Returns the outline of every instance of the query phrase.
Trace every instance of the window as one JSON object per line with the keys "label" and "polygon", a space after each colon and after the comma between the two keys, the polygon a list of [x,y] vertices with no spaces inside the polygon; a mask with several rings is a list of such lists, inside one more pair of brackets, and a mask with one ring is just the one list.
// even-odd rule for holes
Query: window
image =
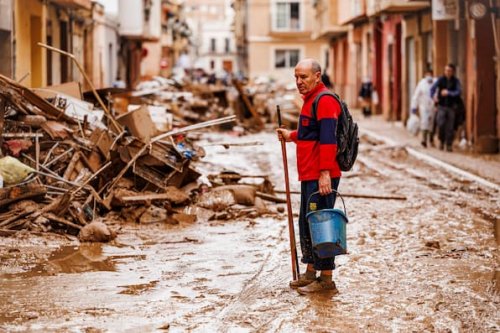
{"label": "window", "polygon": [[225,53],[230,53],[230,40],[229,38],[225,38]]}
{"label": "window", "polygon": [[276,69],[283,68],[293,68],[298,63],[300,56],[300,51],[297,49],[292,49],[288,50],[275,50],[275,67]]}
{"label": "window", "polygon": [[216,40],[215,38],[211,38],[210,41],[210,51],[212,52],[216,52]]}
{"label": "window", "polygon": [[300,3],[296,1],[277,1],[275,4],[275,30],[287,30],[296,31],[301,30],[300,17]]}

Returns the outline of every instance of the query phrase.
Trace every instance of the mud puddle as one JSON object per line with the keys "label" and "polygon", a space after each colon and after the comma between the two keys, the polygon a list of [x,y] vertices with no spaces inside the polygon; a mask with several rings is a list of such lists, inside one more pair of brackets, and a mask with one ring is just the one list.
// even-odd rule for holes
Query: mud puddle
{"label": "mud puddle", "polygon": [[[27,278],[39,276],[47,276],[60,274],[81,273],[87,272],[106,271],[112,272],[117,270],[117,266],[126,259],[141,260],[145,259],[145,255],[121,255],[112,253],[119,252],[120,248],[99,243],[83,243],[78,246],[62,246],[51,253],[46,262],[37,264],[33,267],[23,272],[11,274],[0,274],[1,277],[10,279],[17,278]],[[104,248],[106,245],[106,252]]]}

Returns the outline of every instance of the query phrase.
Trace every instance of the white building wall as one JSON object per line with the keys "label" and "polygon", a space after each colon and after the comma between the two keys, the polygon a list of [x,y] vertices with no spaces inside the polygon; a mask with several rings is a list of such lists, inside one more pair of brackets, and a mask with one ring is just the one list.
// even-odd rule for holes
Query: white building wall
{"label": "white building wall", "polygon": [[[188,13],[188,22],[193,32],[193,41],[195,45],[190,56],[193,60],[194,67],[203,69],[209,73],[213,71],[217,74],[223,76],[223,65],[224,61],[232,61],[233,72],[237,72],[236,44],[232,26],[234,15],[234,11],[231,7],[231,1],[227,0],[219,0],[224,7],[224,12],[223,19],[213,19],[215,20],[206,19],[205,14],[209,16],[210,10],[214,6],[202,5],[198,6],[196,10]],[[230,48],[229,52],[225,52],[225,38],[229,38],[230,44]],[[211,40],[216,39],[216,50],[212,53],[211,46]],[[214,69],[211,68],[211,62],[214,62]]]}
{"label": "white building wall", "polygon": [[146,22],[146,11],[144,5],[144,0],[119,0],[119,14],[120,30],[119,28],[120,35],[130,37],[146,37],[154,39],[156,38],[160,38],[161,32],[161,0],[152,0],[152,4],[149,13],[149,20]]}
{"label": "white building wall", "polygon": [[104,59],[105,68],[106,68],[104,79],[104,85],[110,87],[117,78],[118,68],[119,36],[118,38],[118,21],[117,17],[111,16],[106,16],[105,35],[105,47],[103,53],[105,54]]}

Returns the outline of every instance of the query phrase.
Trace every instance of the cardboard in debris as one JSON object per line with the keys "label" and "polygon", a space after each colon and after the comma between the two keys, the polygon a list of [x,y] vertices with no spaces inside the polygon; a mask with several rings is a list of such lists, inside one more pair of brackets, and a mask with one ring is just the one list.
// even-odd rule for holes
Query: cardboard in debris
{"label": "cardboard in debris", "polygon": [[57,85],[49,86],[41,88],[34,88],[33,91],[38,95],[45,99],[50,99],[55,98],[59,94],[67,95],[77,99],[82,100],[82,96],[81,87],[79,82],[70,82]]}
{"label": "cardboard in debris", "polygon": [[138,107],[133,105],[129,105],[129,108],[135,108],[125,114],[118,116],[116,120],[122,125],[128,128],[131,134],[142,141],[146,143],[150,141],[150,139],[158,134],[156,127],[153,122],[147,106],[143,105]]}
{"label": "cardboard in debris", "polygon": [[71,117],[80,121],[86,120],[90,124],[96,127],[102,128],[105,126],[102,122],[104,115],[104,111],[94,110],[94,106],[90,103],[81,100],[64,94],[57,94],[55,100],[55,104],[58,108],[63,109],[65,114]]}

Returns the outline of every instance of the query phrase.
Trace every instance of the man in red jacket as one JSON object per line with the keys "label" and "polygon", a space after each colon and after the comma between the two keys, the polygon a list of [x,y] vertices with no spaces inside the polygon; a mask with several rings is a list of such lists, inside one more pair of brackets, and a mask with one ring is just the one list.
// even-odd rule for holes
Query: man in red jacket
{"label": "man in red jacket", "polygon": [[[330,291],[337,293],[336,285],[332,280],[332,272],[335,267],[334,258],[319,258],[312,246],[312,242],[306,215],[309,211],[333,208],[336,197],[332,190],[338,188],[341,172],[336,160],[337,146],[336,136],[337,120],[341,112],[341,105],[331,96],[324,96],[319,100],[316,117],[312,116],[312,104],[315,98],[320,92],[328,90],[321,81],[321,68],[317,61],[310,59],[304,59],[298,63],[295,69],[295,78],[297,87],[304,100],[299,119],[298,129],[293,131],[281,128],[277,129],[278,135],[286,141],[296,143],[297,166],[299,179],[301,183],[301,200],[299,220],[299,230],[302,255],[302,262],[308,265],[305,273],[300,275],[299,279],[290,283],[291,288],[297,288],[298,292],[303,294]],[[313,193],[319,191],[319,195],[312,195],[308,205],[308,200]],[[317,270],[321,272],[318,278]]]}

